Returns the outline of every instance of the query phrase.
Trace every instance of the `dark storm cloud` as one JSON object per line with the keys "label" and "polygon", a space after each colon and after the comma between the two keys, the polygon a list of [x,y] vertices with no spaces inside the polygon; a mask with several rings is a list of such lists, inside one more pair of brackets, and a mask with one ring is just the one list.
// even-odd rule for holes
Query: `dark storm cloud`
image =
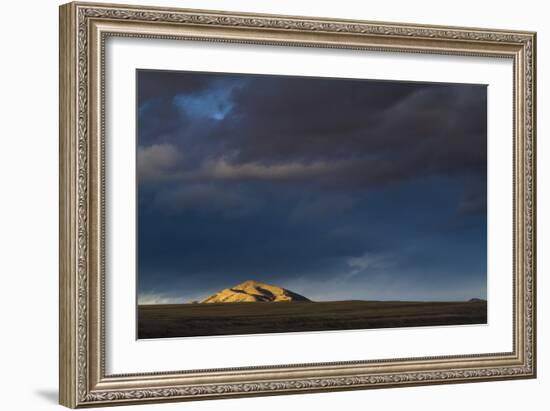
{"label": "dark storm cloud", "polygon": [[[138,71],[138,78],[139,276],[140,293],[147,294],[154,290],[186,289],[187,298],[228,286],[255,275],[257,279],[313,289],[321,298],[361,298],[358,292],[367,288],[397,298],[451,299],[450,285],[464,294],[483,295],[485,277],[486,201],[486,87],[477,85],[420,83],[174,72]],[[401,283],[414,294],[390,292],[394,283]],[[333,286],[332,296],[322,286],[323,282]]]}
{"label": "dark storm cloud", "polygon": [[[169,88],[170,81],[165,78],[156,94],[149,92],[144,94],[159,99],[163,90],[165,98],[150,108],[142,124],[143,144],[147,144],[149,130],[153,130],[155,141],[172,141],[194,149],[207,148],[199,157],[188,156],[188,161],[203,161],[202,166],[213,178],[282,179],[309,179],[328,184],[367,185],[442,173],[482,172],[485,167],[486,147],[484,138],[486,95],[484,86],[465,85],[399,83],[270,77],[212,76],[209,81],[200,74],[196,85],[189,80],[190,76],[170,76],[181,79]],[[194,110],[179,110],[173,100],[183,97],[198,104],[203,99],[207,103],[197,109],[213,106],[213,110],[224,110],[218,119],[193,116]],[[150,101],[144,96],[141,106],[147,107]],[[154,77],[142,83],[156,82],[157,72]],[[197,141],[192,144],[186,144],[189,137]],[[213,89],[224,98],[213,95]],[[220,93],[224,88],[232,92]]]}
{"label": "dark storm cloud", "polygon": [[[295,160],[305,164],[325,160],[337,163],[339,158],[345,158],[350,164],[331,170],[330,176],[361,184],[369,184],[428,174],[446,173],[479,172],[484,166],[486,147],[482,142],[485,131],[485,99],[483,86],[465,86],[400,84],[348,82],[342,86],[336,81],[311,80],[307,83],[294,78],[293,83],[286,88],[270,82],[269,87],[251,87],[235,105],[238,109],[235,125],[228,123],[228,133],[236,137],[227,143],[239,152],[233,161],[240,163],[274,164]],[[292,98],[287,94],[291,90]]]}
{"label": "dark storm cloud", "polygon": [[197,73],[192,76],[181,76],[178,72],[168,71],[144,70],[138,70],[138,79],[137,83],[138,103],[142,104],[150,102],[156,99],[166,99],[180,93],[192,93],[208,87],[211,76],[204,74]]}

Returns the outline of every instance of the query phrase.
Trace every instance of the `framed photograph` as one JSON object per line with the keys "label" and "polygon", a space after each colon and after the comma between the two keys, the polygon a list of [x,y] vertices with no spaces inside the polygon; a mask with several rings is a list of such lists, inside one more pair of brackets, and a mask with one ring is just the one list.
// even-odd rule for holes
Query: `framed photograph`
{"label": "framed photograph", "polygon": [[511,31],[84,3],[70,3],[60,7],[60,403],[70,408],[138,403],[527,378],[536,376],[535,285],[536,256],[535,213],[535,33]]}

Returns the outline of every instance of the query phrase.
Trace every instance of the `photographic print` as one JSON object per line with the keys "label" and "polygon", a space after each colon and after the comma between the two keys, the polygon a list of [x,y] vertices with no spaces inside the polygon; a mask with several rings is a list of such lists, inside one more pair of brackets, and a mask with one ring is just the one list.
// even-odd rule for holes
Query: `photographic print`
{"label": "photographic print", "polygon": [[137,70],[137,335],[139,339],[156,338],[476,324],[487,323],[487,89],[485,85],[288,76],[147,70]]}

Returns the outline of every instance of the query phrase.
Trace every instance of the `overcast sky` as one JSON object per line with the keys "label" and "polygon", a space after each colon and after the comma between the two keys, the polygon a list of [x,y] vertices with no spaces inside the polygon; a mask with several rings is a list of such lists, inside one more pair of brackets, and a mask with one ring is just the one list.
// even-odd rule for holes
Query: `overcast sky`
{"label": "overcast sky", "polygon": [[138,139],[137,158],[138,190],[138,291],[140,303],[191,302],[250,278],[284,287],[314,300],[370,299],[375,300],[462,300],[486,296],[486,86],[478,85],[398,82],[138,70]]}

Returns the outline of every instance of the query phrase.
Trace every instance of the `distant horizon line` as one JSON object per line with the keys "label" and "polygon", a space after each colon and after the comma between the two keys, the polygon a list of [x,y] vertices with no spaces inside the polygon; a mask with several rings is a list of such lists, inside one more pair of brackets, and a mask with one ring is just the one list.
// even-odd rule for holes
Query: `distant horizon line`
{"label": "distant horizon line", "polygon": [[301,303],[305,304],[312,303],[322,303],[345,302],[385,302],[408,303],[453,303],[476,302],[487,302],[487,298],[475,297],[467,299],[439,300],[415,299],[359,299],[327,300],[292,301],[250,301],[228,302],[207,303],[196,300],[189,302],[157,302],[137,303],[138,306],[159,305],[213,305],[236,304],[252,304],[256,303],[263,304],[270,304]]}

